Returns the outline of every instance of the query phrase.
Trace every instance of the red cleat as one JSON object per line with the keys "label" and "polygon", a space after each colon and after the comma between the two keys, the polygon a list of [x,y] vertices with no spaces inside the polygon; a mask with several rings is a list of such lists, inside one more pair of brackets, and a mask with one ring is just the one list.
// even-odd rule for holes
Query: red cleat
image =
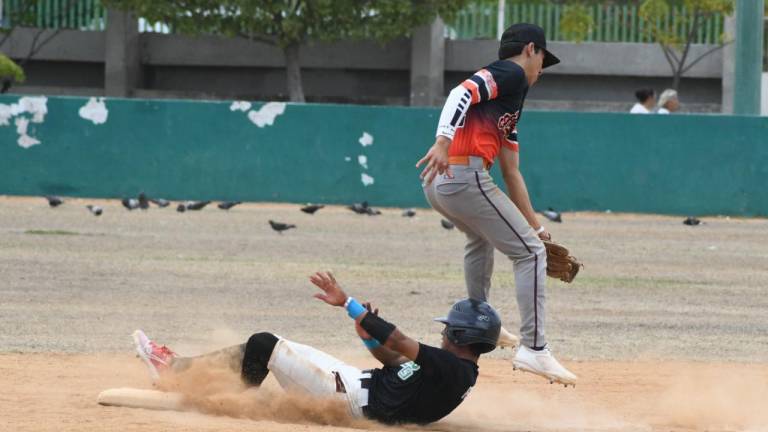
{"label": "red cleat", "polygon": [[145,363],[148,368],[153,381],[158,381],[161,373],[169,368],[173,360],[177,355],[167,347],[158,345],[147,337],[142,330],[136,330],[132,335],[138,355]]}

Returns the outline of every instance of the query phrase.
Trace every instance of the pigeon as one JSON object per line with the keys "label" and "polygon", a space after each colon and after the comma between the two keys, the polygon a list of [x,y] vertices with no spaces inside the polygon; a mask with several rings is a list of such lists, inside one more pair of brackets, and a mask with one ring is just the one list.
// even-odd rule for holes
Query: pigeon
{"label": "pigeon", "polygon": [[139,208],[139,202],[137,199],[129,198],[123,198],[121,202],[124,207],[130,211],[134,210],[138,208]]}
{"label": "pigeon", "polygon": [[149,199],[150,202],[155,204],[159,207],[163,208],[168,206],[170,203],[169,201],[161,198],[157,198],[159,199]]}
{"label": "pigeon", "polygon": [[445,219],[441,219],[441,223],[442,227],[448,230],[450,230],[454,228],[455,226],[453,223]]}
{"label": "pigeon", "polygon": [[176,211],[182,213],[186,211],[186,207],[183,203],[179,203],[176,209]]}
{"label": "pigeon", "polygon": [[416,214],[415,210],[411,208],[404,210],[402,214],[403,217],[414,217]]}
{"label": "pigeon", "polygon": [[188,201],[185,205],[186,209],[189,210],[201,210],[211,202],[209,201]]}
{"label": "pigeon", "polygon": [[149,207],[149,201],[147,197],[144,192],[141,192],[138,197],[139,208],[143,210],[147,210]]}
{"label": "pigeon", "polygon": [[303,212],[309,214],[313,214],[326,206],[322,205],[312,204],[308,203],[308,204],[300,209]]}
{"label": "pigeon", "polygon": [[698,218],[691,216],[686,218],[683,222],[684,225],[692,226],[696,226],[701,224],[702,223]]}
{"label": "pigeon", "polygon": [[224,210],[228,210],[237,205],[243,203],[240,201],[226,201],[228,202],[223,202],[219,204],[218,203],[218,208]]}
{"label": "pigeon", "polygon": [[366,210],[366,215],[367,213],[370,217],[371,216],[381,215],[382,213],[381,211],[372,207],[368,207]]}
{"label": "pigeon", "polygon": [[358,214],[368,214],[368,210],[369,206],[367,201],[363,201],[362,203],[355,203],[350,206],[346,207],[349,209]]}
{"label": "pigeon", "polygon": [[49,206],[53,208],[63,204],[64,201],[60,198],[55,196],[46,196],[44,197],[48,200]]}
{"label": "pigeon", "polygon": [[273,221],[274,220],[269,220],[269,223],[273,230],[277,231],[278,233],[282,234],[282,230],[283,231],[293,228],[296,228],[296,225],[277,222]]}
{"label": "pigeon", "polygon": [[560,223],[562,222],[561,214],[553,209],[554,208],[550,207],[546,210],[541,212],[544,217],[553,222]]}
{"label": "pigeon", "polygon": [[96,216],[100,216],[103,212],[103,210],[101,207],[93,205],[86,205],[86,207],[92,214]]}

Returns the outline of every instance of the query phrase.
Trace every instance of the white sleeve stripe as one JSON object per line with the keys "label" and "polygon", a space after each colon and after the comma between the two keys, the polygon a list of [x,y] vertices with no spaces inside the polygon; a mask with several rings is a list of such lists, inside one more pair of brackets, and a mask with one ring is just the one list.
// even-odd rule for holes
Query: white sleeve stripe
{"label": "white sleeve stripe", "polygon": [[450,92],[441,113],[437,129],[436,135],[442,135],[447,137],[453,139],[457,125],[461,124],[462,119],[465,115],[469,105],[461,104],[462,98],[471,98],[470,91],[461,85],[459,85]]}

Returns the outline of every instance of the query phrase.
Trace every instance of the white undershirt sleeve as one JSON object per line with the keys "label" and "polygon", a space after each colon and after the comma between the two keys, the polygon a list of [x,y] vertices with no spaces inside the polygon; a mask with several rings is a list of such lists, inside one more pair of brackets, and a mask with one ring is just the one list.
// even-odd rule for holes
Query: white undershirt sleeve
{"label": "white undershirt sleeve", "polygon": [[453,140],[457,127],[461,125],[468,109],[471,103],[472,96],[470,91],[462,85],[457,85],[450,93],[442,110],[436,132],[436,136],[444,136]]}

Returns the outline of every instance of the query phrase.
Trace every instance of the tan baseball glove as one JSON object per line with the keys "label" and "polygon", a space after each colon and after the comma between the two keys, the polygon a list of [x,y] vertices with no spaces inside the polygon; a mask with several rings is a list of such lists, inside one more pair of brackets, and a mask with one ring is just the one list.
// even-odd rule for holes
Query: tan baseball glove
{"label": "tan baseball glove", "polygon": [[547,275],[551,277],[559,279],[567,283],[571,283],[578,273],[583,264],[578,261],[578,259],[570,255],[568,249],[564,246],[551,241],[543,241],[547,252]]}

